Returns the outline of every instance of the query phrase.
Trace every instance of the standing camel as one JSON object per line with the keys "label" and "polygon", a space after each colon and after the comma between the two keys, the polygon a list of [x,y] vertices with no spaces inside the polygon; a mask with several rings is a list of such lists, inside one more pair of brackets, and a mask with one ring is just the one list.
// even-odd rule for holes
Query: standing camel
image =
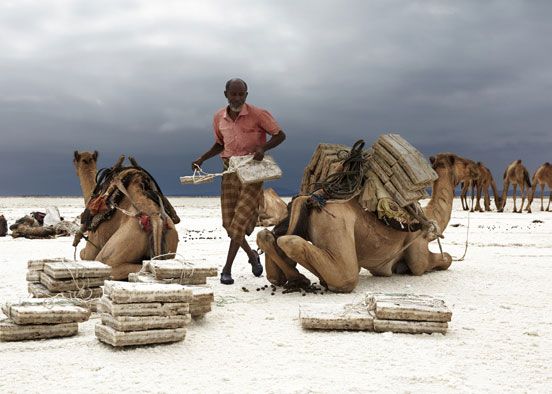
{"label": "standing camel", "polygon": [[[480,212],[484,212],[480,204],[481,195],[484,194],[484,205],[485,211],[491,211],[490,202],[489,187],[491,187],[494,195],[494,199],[496,208],[500,210],[501,204],[500,197],[498,194],[496,184],[493,178],[491,171],[485,166],[481,162],[477,162],[479,176],[478,177],[472,186],[472,198],[473,200],[473,187],[476,187],[477,193],[475,210]],[[472,213],[474,211],[473,204],[472,200]]]}
{"label": "standing camel", "polygon": [[[521,213],[523,208],[527,192],[531,187],[531,183],[528,172],[525,166],[523,165],[521,160],[515,160],[506,169],[503,176],[503,191],[501,199],[501,208],[497,211],[503,212],[509,187],[511,183],[513,186],[513,194],[514,208],[513,212]],[[516,205],[516,199],[517,185],[520,185],[520,192],[522,200],[520,208],[518,212]]]}
{"label": "standing camel", "polygon": [[[169,202],[162,195],[156,183],[146,171],[142,169],[132,160],[133,167],[121,167],[124,156],[120,158],[118,163],[109,170],[112,175],[107,175],[106,188],[95,190],[103,185],[96,185],[96,165],[97,153],[75,151],[73,162],[79,177],[83,195],[87,208],[81,216],[83,223],[90,219],[84,229],[88,234],[85,247],[80,251],[81,260],[94,260],[102,262],[112,267],[112,280],[126,280],[129,273],[138,272],[142,266],[142,260],[157,256],[175,253],[178,245],[178,235],[174,223],[179,220]],[[95,219],[103,214],[102,222]],[[100,214],[96,216],[94,210]]]}
{"label": "standing camel", "polygon": [[[390,276],[394,273],[409,273],[415,275],[420,275],[433,270],[447,270],[453,260],[448,253],[433,253],[428,248],[428,243],[436,237],[421,231],[402,231],[387,225],[373,213],[363,209],[357,199],[327,201],[323,209],[309,211],[306,204],[310,196],[301,196],[293,199],[287,234],[276,237],[277,231],[262,230],[257,237],[257,244],[265,253],[265,263],[268,281],[276,285],[305,287],[311,282],[297,270],[296,263],[304,267],[319,278],[321,284],[336,292],[351,292],[358,284],[360,268],[365,268],[376,276]],[[441,154],[431,158],[432,165],[439,178],[434,182],[431,199],[424,210],[426,217],[436,225],[438,233],[444,231],[450,219],[454,194],[454,188],[457,182],[454,164],[458,157],[452,154]]]}
{"label": "standing camel", "polygon": [[[552,166],[548,161],[538,168],[533,176],[532,181],[532,186],[530,194],[528,200],[526,211],[530,213],[531,211],[531,205],[537,188],[537,184],[540,185],[541,191],[541,211],[544,211],[543,201],[544,197],[544,191],[545,185],[552,190],[552,170]],[[552,198],[552,191],[551,191],[549,196],[549,200],[548,205],[545,211],[549,211]]]}
{"label": "standing camel", "polygon": [[[464,210],[470,210],[467,200],[467,193],[470,186],[474,184],[479,175],[478,168],[477,164],[473,161],[453,154],[456,158],[454,165],[454,169],[457,176],[457,182],[455,186],[462,182],[461,195],[460,193],[462,206]],[[472,192],[472,209],[473,207],[473,190]]]}

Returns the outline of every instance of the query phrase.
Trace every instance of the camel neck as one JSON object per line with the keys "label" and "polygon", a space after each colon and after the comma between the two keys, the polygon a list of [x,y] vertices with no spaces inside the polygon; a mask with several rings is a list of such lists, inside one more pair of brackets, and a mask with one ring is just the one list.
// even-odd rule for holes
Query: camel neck
{"label": "camel neck", "polygon": [[89,200],[96,185],[96,169],[90,169],[81,174],[79,171],[79,177],[82,193],[84,198],[85,206]]}
{"label": "camel neck", "polygon": [[437,223],[441,232],[443,232],[447,226],[450,220],[454,195],[454,184],[448,171],[449,170],[442,170],[438,172],[439,178],[433,183],[432,195],[431,199],[425,209],[426,216],[431,220],[435,220]]}

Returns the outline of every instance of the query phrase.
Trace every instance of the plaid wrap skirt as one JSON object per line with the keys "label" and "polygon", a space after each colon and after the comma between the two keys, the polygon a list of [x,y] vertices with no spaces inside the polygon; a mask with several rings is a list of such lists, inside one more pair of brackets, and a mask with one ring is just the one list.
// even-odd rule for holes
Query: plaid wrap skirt
{"label": "plaid wrap skirt", "polygon": [[242,184],[238,177],[235,173],[223,174],[221,188],[221,205],[223,225],[231,239],[241,244],[244,239],[246,234],[250,235],[253,231],[257,221],[259,212],[259,205],[261,200],[263,183]]}

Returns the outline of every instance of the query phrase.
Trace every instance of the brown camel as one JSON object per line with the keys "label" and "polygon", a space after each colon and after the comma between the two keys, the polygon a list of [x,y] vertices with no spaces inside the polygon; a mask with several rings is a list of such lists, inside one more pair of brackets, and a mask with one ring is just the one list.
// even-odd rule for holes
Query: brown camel
{"label": "brown camel", "polygon": [[[298,286],[307,286],[311,283],[296,268],[297,262],[319,278],[321,284],[336,292],[350,292],[357,286],[360,268],[365,268],[376,276],[390,276],[394,273],[406,273],[418,275],[434,270],[445,270],[450,266],[452,259],[448,253],[431,253],[428,248],[428,242],[436,238],[420,230],[412,232],[398,230],[384,224],[374,213],[363,210],[356,198],[348,200],[330,200],[321,210],[312,210],[307,216],[305,206],[308,196],[301,196],[293,199],[287,234],[275,238],[276,231],[271,232],[266,229],[258,233],[257,240],[258,245],[265,253],[265,263],[268,280],[275,285]],[[437,225],[437,232],[445,229],[450,219],[454,194],[454,187],[457,183],[454,163],[459,157],[452,154],[441,154],[431,158],[433,167],[439,176],[433,185],[432,198],[424,210],[426,217]],[[305,238],[293,234],[301,233]]]}
{"label": "brown camel", "polygon": [[[475,211],[484,212],[484,211],[480,204],[480,200],[483,193],[484,199],[484,205],[485,211],[491,211],[490,202],[489,187],[492,188],[496,208],[500,210],[501,204],[501,200],[497,190],[496,183],[493,178],[491,171],[485,166],[481,162],[477,162],[478,170],[478,178],[472,184],[472,207],[471,212]],[[473,208],[473,189],[475,186],[477,193],[475,208]]]}
{"label": "brown camel", "polygon": [[263,189],[263,193],[259,209],[259,217],[256,225],[265,227],[272,226],[282,221],[287,215],[287,205],[272,188]]}
{"label": "brown camel", "polygon": [[[530,194],[528,198],[528,202],[526,208],[527,212],[531,212],[531,205],[538,185],[540,185],[541,191],[541,211],[544,211],[544,207],[543,203],[545,186],[552,190],[552,165],[548,161],[538,168],[533,176],[532,181],[532,186]],[[549,201],[547,206],[546,211],[550,211],[550,206],[552,199],[552,192],[551,190],[549,197]]]}
{"label": "brown camel", "polygon": [[90,152],[82,152],[74,151],[74,156],[73,163],[75,167],[77,175],[80,181],[82,193],[84,198],[85,207],[93,191],[96,186],[96,179],[98,151]]}
{"label": "brown camel", "polygon": [[[141,268],[141,260],[177,252],[178,235],[173,221],[160,206],[170,205],[167,200],[158,196],[159,191],[153,180],[145,170],[140,169],[132,159],[134,167],[120,169],[120,165],[124,159],[123,156],[111,171],[119,170],[120,176],[114,176],[111,180],[109,185],[119,196],[118,201],[108,200],[115,208],[109,216],[92,230],[88,231],[88,238],[85,246],[80,253],[81,260],[96,260],[112,266],[112,280],[126,280],[129,273],[138,272]],[[83,216],[90,215],[91,202],[96,202],[104,196],[92,195],[91,186],[96,184],[96,160],[90,160],[85,162],[83,158],[88,157],[88,152],[75,152],[75,158],[74,163],[79,176],[84,199],[89,202]],[[157,201],[152,200],[148,195],[153,194],[157,196]],[[90,156],[97,158],[97,153]]]}
{"label": "brown camel", "polygon": [[[455,155],[457,158],[454,165],[456,174],[458,175],[456,187],[460,183],[462,183],[461,191],[460,195],[461,199],[462,207],[465,210],[469,210],[470,208],[468,204],[467,197],[467,193],[470,188],[475,182],[479,176],[478,166],[474,161]],[[472,210],[473,208],[473,197],[474,199],[473,188],[472,190]]]}
{"label": "brown camel", "polygon": [[[506,169],[503,176],[503,190],[501,200],[501,208],[497,211],[503,212],[506,201],[507,193],[511,183],[513,186],[513,196],[514,208],[513,212],[521,213],[522,211],[526,196],[531,187],[531,183],[528,172],[525,166],[523,165],[521,160],[515,160]],[[517,210],[516,203],[516,199],[517,185],[520,185],[520,192],[522,200],[519,211]]]}
{"label": "brown camel", "polygon": [[4,216],[5,215],[0,215],[0,237],[5,237],[8,231],[7,221]]}

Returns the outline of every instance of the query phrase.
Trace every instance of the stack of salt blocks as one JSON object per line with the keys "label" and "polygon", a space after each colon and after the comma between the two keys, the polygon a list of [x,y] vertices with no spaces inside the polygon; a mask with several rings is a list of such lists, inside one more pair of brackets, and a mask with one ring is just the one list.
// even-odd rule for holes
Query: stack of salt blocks
{"label": "stack of salt blocks", "polygon": [[190,311],[191,315],[194,319],[204,317],[204,315],[212,310],[212,304],[214,301],[214,294],[212,288],[207,285],[207,277],[214,277],[218,276],[218,271],[217,267],[209,265],[202,261],[193,263],[185,261],[169,259],[170,260],[149,260],[143,261],[143,267],[141,271],[137,273],[131,273],[128,278],[129,282],[148,283],[178,283],[183,285],[192,291],[192,299],[190,303]]}
{"label": "stack of salt blocks", "polygon": [[431,296],[423,295],[392,293],[366,293],[364,303],[339,305],[317,304],[306,304],[300,305],[300,320],[303,328],[323,330],[355,330],[417,334],[422,333],[437,333],[446,334],[448,327],[448,323],[452,317],[452,313],[443,300],[438,299]]}
{"label": "stack of salt blocks", "polygon": [[[28,290],[31,295],[36,298],[43,298],[61,295],[68,298],[77,298],[90,301],[97,299],[102,296],[102,291],[101,287],[106,279],[110,278],[111,272],[111,267],[98,261],[73,261],[63,258],[32,260],[28,261],[28,270],[27,274]],[[89,302],[89,305],[94,311],[95,307],[95,302]]]}
{"label": "stack of salt blocks", "polygon": [[99,308],[102,313],[101,317],[102,321],[95,326],[96,337],[101,341],[116,347],[154,344],[179,341],[184,340],[187,326],[191,320],[189,305],[192,295],[190,290],[179,284],[138,283],[111,281],[106,281],[104,287],[104,295],[100,301]]}
{"label": "stack of salt blocks", "polygon": [[76,305],[67,299],[59,298],[53,298],[51,299],[30,299],[15,303],[6,303],[2,306],[2,310],[8,318],[0,319],[0,340],[5,341],[15,341],[41,339],[73,336],[78,333],[78,323],[88,320],[91,313],[89,309]]}

